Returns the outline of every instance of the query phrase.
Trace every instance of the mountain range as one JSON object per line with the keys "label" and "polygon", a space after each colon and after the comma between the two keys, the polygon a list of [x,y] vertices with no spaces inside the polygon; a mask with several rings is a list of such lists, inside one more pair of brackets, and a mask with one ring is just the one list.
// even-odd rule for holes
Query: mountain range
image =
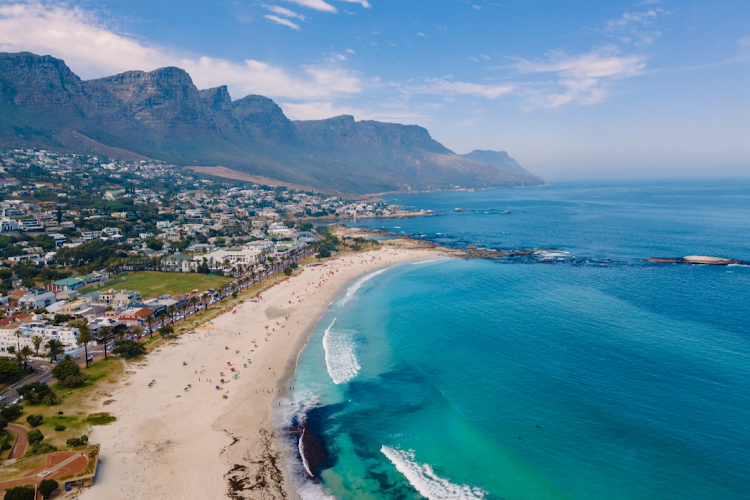
{"label": "mountain range", "polygon": [[185,71],[173,66],[148,72],[131,71],[95,80],[82,80],[60,59],[28,53],[0,53],[0,149],[40,148],[65,152],[98,154],[121,159],[156,159],[187,167],[224,167],[248,174],[333,192],[348,193],[372,193],[470,188],[537,186],[545,183],[524,169],[504,152],[476,151],[462,157],[433,139],[427,130],[419,126],[356,120],[348,114],[322,120],[290,121],[273,100],[255,94],[232,101],[226,86],[199,90]]}

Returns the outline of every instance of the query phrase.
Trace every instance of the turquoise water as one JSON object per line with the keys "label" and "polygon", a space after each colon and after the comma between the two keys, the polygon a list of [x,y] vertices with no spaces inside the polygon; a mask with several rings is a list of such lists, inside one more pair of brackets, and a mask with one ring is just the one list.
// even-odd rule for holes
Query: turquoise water
{"label": "turquoise water", "polygon": [[[474,244],[496,248],[554,248],[529,257],[492,260],[445,260],[395,266],[359,281],[331,307],[301,355],[293,383],[296,423],[305,422],[310,468],[318,483],[307,481],[303,467],[297,468],[304,497],[474,499],[750,499],[750,299],[750,268],[645,264],[645,257],[704,253],[750,260],[750,183],[721,184],[563,185],[547,190],[514,190],[399,196],[401,204],[444,212],[444,217],[387,222],[367,221],[372,227],[407,231],[450,245]],[[510,215],[493,214],[488,208],[512,211]],[[457,205],[469,211],[455,214]]]}

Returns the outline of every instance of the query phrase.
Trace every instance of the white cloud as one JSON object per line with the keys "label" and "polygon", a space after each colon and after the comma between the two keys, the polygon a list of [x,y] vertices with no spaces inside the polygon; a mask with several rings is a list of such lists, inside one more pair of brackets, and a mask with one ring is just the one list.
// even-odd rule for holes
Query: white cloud
{"label": "white cloud", "polygon": [[403,87],[403,91],[406,95],[421,94],[448,95],[469,95],[493,99],[502,95],[512,92],[516,87],[510,84],[500,85],[490,85],[467,82],[456,81],[446,78],[437,78],[435,79],[426,79],[423,84],[417,85],[408,85]]}
{"label": "white cloud", "polygon": [[345,51],[348,53],[355,54],[355,51],[353,49],[349,48]]}
{"label": "white cloud", "polygon": [[278,15],[284,16],[286,17],[299,19],[303,21],[305,20],[305,16],[297,13],[289,9],[283,7],[272,5],[274,6],[266,5],[264,7],[270,10],[274,13]]}
{"label": "white cloud", "polygon": [[590,104],[602,101],[609,95],[612,83],[616,80],[640,75],[644,73],[646,65],[645,58],[637,55],[621,56],[613,49],[609,49],[576,56],[568,56],[559,53],[555,54],[547,61],[535,62],[521,60],[515,66],[521,73],[552,74],[560,78],[556,83],[564,92],[555,91],[547,92],[534,88],[528,88],[524,90],[534,106],[555,107],[572,102],[583,104]]}
{"label": "white cloud", "polygon": [[264,17],[269,20],[275,23],[286,26],[298,31],[300,30],[300,26],[293,22],[288,19],[283,18],[273,15],[265,15]]}
{"label": "white cloud", "polygon": [[424,33],[420,32],[419,33],[418,31],[417,36],[423,37],[427,37],[426,36]]}
{"label": "white cloud", "polygon": [[363,8],[371,8],[371,4],[366,0],[341,0],[341,1],[360,4]]}
{"label": "white cloud", "polygon": [[298,5],[316,10],[323,12],[329,12],[334,13],[338,12],[336,8],[332,5],[322,0],[286,0],[286,1],[298,4]]}
{"label": "white cloud", "polygon": [[622,43],[631,43],[641,46],[645,46],[652,45],[661,35],[661,31],[653,27],[658,17],[668,15],[669,12],[660,8],[656,8],[638,12],[627,12],[618,18],[606,21],[605,28],[601,31],[611,36],[617,36]]}
{"label": "white cloud", "polygon": [[362,84],[359,78],[351,72],[336,67],[304,66],[294,73],[261,61],[248,59],[241,63],[206,57],[183,56],[165,47],[145,44],[133,38],[113,32],[91,14],[79,8],[16,3],[12,4],[0,4],[0,51],[16,52],[23,51],[52,55],[64,60],[72,70],[84,78],[95,78],[135,69],[149,71],[166,66],[175,66],[185,69],[199,88],[207,88],[226,84],[235,98],[252,93],[275,97],[309,100],[331,99],[361,93]]}
{"label": "white cloud", "polygon": [[750,48],[750,36],[739,39],[737,43],[740,48]]}

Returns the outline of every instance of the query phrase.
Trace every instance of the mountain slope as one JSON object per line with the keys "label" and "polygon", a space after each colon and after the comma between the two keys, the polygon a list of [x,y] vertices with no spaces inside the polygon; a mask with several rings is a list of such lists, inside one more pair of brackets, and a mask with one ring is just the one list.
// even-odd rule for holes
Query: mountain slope
{"label": "mountain slope", "polygon": [[480,163],[481,163],[515,174],[529,176],[533,175],[518,164],[516,160],[512,158],[504,151],[479,150],[475,150],[470,153],[461,156]]}
{"label": "mountain slope", "polygon": [[262,96],[250,95],[232,102],[226,86],[199,90],[183,69],[168,67],[149,72],[133,71],[84,82],[59,59],[27,53],[0,53],[0,148],[34,147],[75,152],[89,152],[117,157],[149,157],[184,166],[222,166],[250,174],[339,192],[362,193],[417,190],[451,189],[456,186],[477,188],[544,184],[513,161],[506,166],[455,154],[433,139],[427,130],[418,126],[355,120],[350,115],[312,121],[290,121],[274,101]]}

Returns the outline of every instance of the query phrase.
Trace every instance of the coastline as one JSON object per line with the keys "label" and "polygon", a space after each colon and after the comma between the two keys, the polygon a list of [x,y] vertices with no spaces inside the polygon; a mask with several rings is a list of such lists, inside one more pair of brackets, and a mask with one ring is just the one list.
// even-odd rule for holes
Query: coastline
{"label": "coastline", "polygon": [[[126,375],[110,392],[112,396],[104,409],[117,417],[117,422],[93,430],[92,440],[102,443],[99,474],[94,486],[80,493],[81,500],[99,498],[173,498],[177,493],[183,498],[300,498],[287,467],[273,423],[273,409],[277,399],[286,394],[285,383],[293,375],[298,357],[331,303],[358,278],[377,269],[407,261],[433,257],[442,251],[426,246],[402,245],[401,240],[382,245],[379,250],[336,257],[309,268],[263,292],[261,301],[249,300],[213,320],[214,329],[199,329],[167,341],[140,362],[127,364]],[[151,389],[147,383],[156,381]]]}

